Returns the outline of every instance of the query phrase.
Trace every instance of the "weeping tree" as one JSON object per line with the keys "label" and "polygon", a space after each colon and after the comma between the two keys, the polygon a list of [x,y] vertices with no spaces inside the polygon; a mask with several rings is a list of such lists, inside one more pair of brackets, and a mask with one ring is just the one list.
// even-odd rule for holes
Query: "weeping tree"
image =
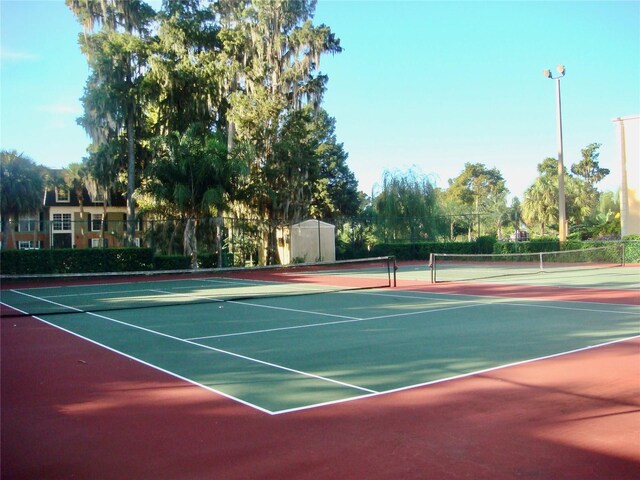
{"label": "weeping tree", "polygon": [[175,133],[183,134],[196,122],[211,131],[222,131],[225,123],[224,113],[221,109],[221,84],[224,73],[224,67],[220,61],[220,42],[218,38],[219,27],[214,12],[209,8],[204,7],[199,0],[164,0],[162,10],[157,14],[158,24],[157,34],[149,60],[149,67],[145,80],[145,97],[147,108],[151,113],[150,123],[153,136],[165,135]]}
{"label": "weeping tree", "polygon": [[[321,54],[341,52],[340,42],[326,25],[314,26],[311,20],[317,3],[312,0],[287,1],[283,0],[256,0],[252,1],[222,0],[215,5],[222,17],[222,37],[224,54],[229,66],[225,92],[229,107],[227,132],[229,146],[235,146],[236,142],[249,144],[256,154],[250,169],[252,190],[250,196],[249,208],[272,224],[286,220],[291,213],[292,204],[300,204],[300,196],[306,187],[307,168],[304,164],[311,146],[305,142],[306,138],[291,131],[301,126],[295,112],[308,105],[317,110],[321,103],[327,80],[319,71]],[[267,233],[266,263],[277,263],[277,253],[274,229]],[[289,185],[288,194],[283,195],[280,188],[287,175],[298,185]],[[294,177],[288,174],[301,169],[303,175]],[[302,142],[295,145],[290,143],[297,136]]]}
{"label": "weeping tree", "polygon": [[181,218],[184,224],[183,239],[183,252],[195,261],[197,249],[196,230],[204,216],[217,215],[215,236],[220,265],[221,255],[221,234],[222,216],[232,199],[239,198],[244,190],[239,180],[240,174],[244,171],[243,158],[238,151],[229,151],[226,147],[226,111],[224,83],[230,65],[225,61],[219,37],[220,25],[215,12],[198,0],[166,0],[157,16],[159,24],[152,54],[149,58],[149,70],[145,78],[145,89],[150,128],[152,132],[153,157],[145,173],[144,185],[140,197],[146,209],[166,217]]}
{"label": "weeping tree", "polygon": [[[143,128],[144,122],[140,88],[146,71],[151,28],[155,13],[146,3],[140,0],[66,0],[66,3],[83,27],[84,31],[79,37],[79,44],[87,59],[91,72],[87,81],[83,98],[84,114],[79,120],[79,124],[85,128],[92,141],[91,152],[114,150],[113,143],[122,142],[126,144],[126,157],[118,161],[118,168],[127,172],[127,200],[128,222],[125,243],[132,245],[135,228],[135,217],[134,192],[136,184],[136,150],[141,148],[137,143],[137,131]],[[101,155],[94,158],[92,164],[105,157]],[[107,159],[110,169],[115,163],[112,159]]]}
{"label": "weeping tree", "polygon": [[406,172],[384,172],[382,190],[374,200],[379,225],[382,230],[385,241],[393,241],[408,240],[412,243],[437,236],[437,209],[436,192],[428,177],[417,173],[413,169]]}

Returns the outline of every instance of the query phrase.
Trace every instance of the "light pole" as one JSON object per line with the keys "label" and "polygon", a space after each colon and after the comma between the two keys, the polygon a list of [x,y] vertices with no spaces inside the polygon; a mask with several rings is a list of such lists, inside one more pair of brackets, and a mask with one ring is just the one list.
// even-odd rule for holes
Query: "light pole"
{"label": "light pole", "polygon": [[561,107],[560,79],[565,76],[565,68],[562,64],[556,68],[560,75],[553,77],[551,70],[545,70],[544,75],[548,78],[556,80],[557,92],[557,124],[558,158],[558,175],[559,217],[559,238],[560,242],[565,242],[567,235],[567,226],[565,200],[564,177],[563,152],[562,120]]}

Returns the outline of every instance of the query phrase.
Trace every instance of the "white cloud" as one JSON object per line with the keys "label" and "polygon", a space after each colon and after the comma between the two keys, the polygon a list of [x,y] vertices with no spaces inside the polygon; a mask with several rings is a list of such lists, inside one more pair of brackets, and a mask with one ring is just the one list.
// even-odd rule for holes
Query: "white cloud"
{"label": "white cloud", "polygon": [[0,52],[0,57],[2,61],[12,61],[16,62],[37,60],[38,56],[29,52],[8,50],[3,48]]}
{"label": "white cloud", "polygon": [[41,112],[56,114],[76,114],[76,115],[81,113],[81,109],[79,105],[70,103],[56,103],[50,104],[41,105],[36,109]]}

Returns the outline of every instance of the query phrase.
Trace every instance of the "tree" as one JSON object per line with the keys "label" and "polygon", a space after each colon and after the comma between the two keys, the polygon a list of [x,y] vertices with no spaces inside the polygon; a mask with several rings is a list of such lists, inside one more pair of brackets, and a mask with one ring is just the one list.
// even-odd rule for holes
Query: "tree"
{"label": "tree", "polygon": [[[525,223],[530,227],[539,226],[543,237],[546,232],[546,228],[551,225],[558,225],[558,194],[557,161],[555,158],[545,158],[537,167],[539,175],[531,186],[525,191],[522,206],[522,213]],[[568,175],[565,171],[565,186],[568,182]]]}
{"label": "tree", "polygon": [[[182,136],[176,132],[166,136],[154,138],[153,149],[156,153],[147,171],[149,180],[146,188],[158,201],[170,206],[174,213],[184,217],[185,227],[183,238],[183,253],[191,258],[194,266],[197,258],[196,228],[200,220],[205,216],[222,213],[228,204],[243,172],[243,165],[241,161],[231,162],[227,155],[226,144],[220,135],[210,134],[203,125],[193,124]],[[222,250],[218,248],[219,255]]]}
{"label": "tree", "polygon": [[465,206],[474,208],[474,212],[477,217],[478,229],[477,235],[480,235],[480,219],[481,215],[491,212],[495,212],[499,205],[501,211],[506,210],[506,197],[508,193],[505,181],[500,172],[496,168],[488,169],[484,164],[478,163],[466,163],[463,171],[458,177],[449,180],[448,196],[452,199],[455,199]]}
{"label": "tree", "polygon": [[375,199],[374,203],[385,241],[409,240],[414,243],[421,239],[436,237],[436,196],[434,188],[428,177],[419,174],[412,169],[407,172],[392,172],[386,171],[384,175],[382,191]]}
{"label": "tree", "polygon": [[[547,226],[558,224],[558,194],[557,161],[553,158],[546,158],[538,167],[539,176],[525,193],[523,205],[523,214],[527,224],[541,226],[543,235]],[[565,172],[564,182],[565,186],[565,199],[567,220],[570,226],[580,225],[586,222],[595,214],[598,203],[598,193],[595,187],[590,183]]]}
{"label": "tree", "polygon": [[223,40],[223,50],[229,65],[226,91],[229,105],[228,122],[228,145],[235,145],[236,141],[250,145],[256,155],[250,171],[251,183],[255,187],[252,193],[250,207],[260,216],[269,220],[270,229],[267,233],[267,263],[276,263],[277,253],[273,223],[284,221],[291,215],[291,207],[298,208],[303,202],[305,187],[288,185],[288,197],[282,195],[282,181],[288,171],[298,170],[301,166],[287,163],[304,161],[311,145],[292,143],[294,139],[308,140],[301,132],[300,118],[293,113],[305,106],[319,107],[328,77],[319,73],[320,56],[325,53],[337,53],[341,51],[340,42],[327,26],[312,26],[311,20],[315,7],[315,0],[303,0],[292,2],[281,0],[254,0],[254,2],[227,0],[218,3],[216,8],[221,12],[223,29],[220,33]]}
{"label": "tree", "polygon": [[43,169],[25,155],[13,150],[4,150],[0,151],[1,165],[0,212],[2,223],[2,249],[6,248],[9,234],[10,220],[17,220],[20,215],[37,212],[42,204],[44,188]]}
{"label": "tree", "polygon": [[572,173],[582,178],[591,186],[593,186],[600,181],[610,173],[610,170],[605,168],[601,168],[598,161],[600,144],[598,143],[593,143],[581,150],[582,158],[580,162],[572,164],[571,169]]}
{"label": "tree", "polygon": [[451,195],[449,189],[436,188],[436,193],[437,203],[440,216],[440,222],[446,225],[449,241],[452,241],[459,235],[470,232],[470,225],[474,222],[470,217],[468,207],[462,204],[460,200]]}
{"label": "tree", "polygon": [[335,131],[335,119],[329,116],[325,110],[321,109],[313,117],[312,134],[317,136],[317,145],[315,153],[320,165],[319,178],[316,182],[312,192],[312,203],[310,213],[326,220],[333,219],[337,222],[341,218],[354,216],[360,211],[362,199],[358,191],[358,183],[353,173],[347,165],[348,154],[344,151],[343,144],[337,142]]}
{"label": "tree", "polygon": [[523,221],[522,208],[522,204],[518,197],[514,197],[509,208],[507,212],[507,218],[510,225],[517,232],[521,229]]}
{"label": "tree", "polygon": [[598,200],[599,194],[595,187],[587,182],[573,176],[569,176],[566,180],[566,194],[567,216],[570,225],[578,225],[587,222],[596,212],[598,204]]}
{"label": "tree", "polygon": [[226,120],[221,109],[221,87],[224,73],[220,60],[221,44],[218,38],[219,27],[213,10],[202,6],[200,0],[170,0],[163,2],[163,7],[157,16],[159,23],[157,34],[149,60],[149,69],[145,79],[145,90],[146,98],[151,104],[147,106],[153,113],[153,136],[164,135],[174,132],[184,133],[195,123],[203,125],[211,131],[221,131]]}
{"label": "tree", "polygon": [[[152,8],[140,0],[66,0],[67,5],[83,26],[84,32],[78,39],[91,69],[83,99],[85,114],[79,121],[91,138],[96,152],[104,144],[112,143],[106,150],[119,150],[112,144],[122,141],[126,142],[127,200],[128,221],[126,243],[132,245],[135,228],[135,208],[133,196],[135,188],[136,146],[136,125],[141,126],[140,88],[146,67],[147,45],[151,23],[155,14]],[[102,29],[93,34],[97,25]],[[115,163],[109,160],[110,166]]]}
{"label": "tree", "polygon": [[[63,178],[65,183],[68,188],[76,193],[80,209],[80,219],[84,219],[84,197],[83,193],[88,177],[88,173],[86,164],[80,163],[70,163],[67,168],[63,169]],[[84,235],[84,222],[81,222],[82,235]]]}
{"label": "tree", "polygon": [[103,206],[102,223],[100,232],[101,245],[104,246],[104,223],[107,217],[107,207],[110,201],[112,191],[118,183],[118,174],[119,170],[118,165],[119,159],[122,158],[122,151],[123,145],[116,142],[111,142],[90,146],[89,151],[89,155],[85,160],[87,174],[95,184],[97,189],[101,190],[104,198]]}

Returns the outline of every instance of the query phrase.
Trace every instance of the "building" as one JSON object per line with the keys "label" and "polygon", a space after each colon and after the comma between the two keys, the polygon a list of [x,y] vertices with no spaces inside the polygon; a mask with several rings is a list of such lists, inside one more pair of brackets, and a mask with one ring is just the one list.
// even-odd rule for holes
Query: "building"
{"label": "building", "polygon": [[640,114],[626,117],[620,117],[613,120],[616,124],[622,177],[621,179],[620,198],[621,233],[622,237],[633,234],[640,235]]}
{"label": "building", "polygon": [[279,257],[282,264],[317,262],[331,262],[335,261],[335,226],[318,220],[308,220],[292,225],[279,227],[277,231]]}
{"label": "building", "polygon": [[[75,190],[59,187],[46,190],[40,211],[20,216],[17,221],[8,219],[6,249],[71,248],[87,248],[124,246],[124,234],[126,230],[127,218],[126,198],[121,193],[111,193],[105,204],[105,197],[98,188],[84,187],[80,198]],[[139,218],[136,224],[136,234],[134,240],[136,246],[141,246],[143,242],[142,222]]]}

